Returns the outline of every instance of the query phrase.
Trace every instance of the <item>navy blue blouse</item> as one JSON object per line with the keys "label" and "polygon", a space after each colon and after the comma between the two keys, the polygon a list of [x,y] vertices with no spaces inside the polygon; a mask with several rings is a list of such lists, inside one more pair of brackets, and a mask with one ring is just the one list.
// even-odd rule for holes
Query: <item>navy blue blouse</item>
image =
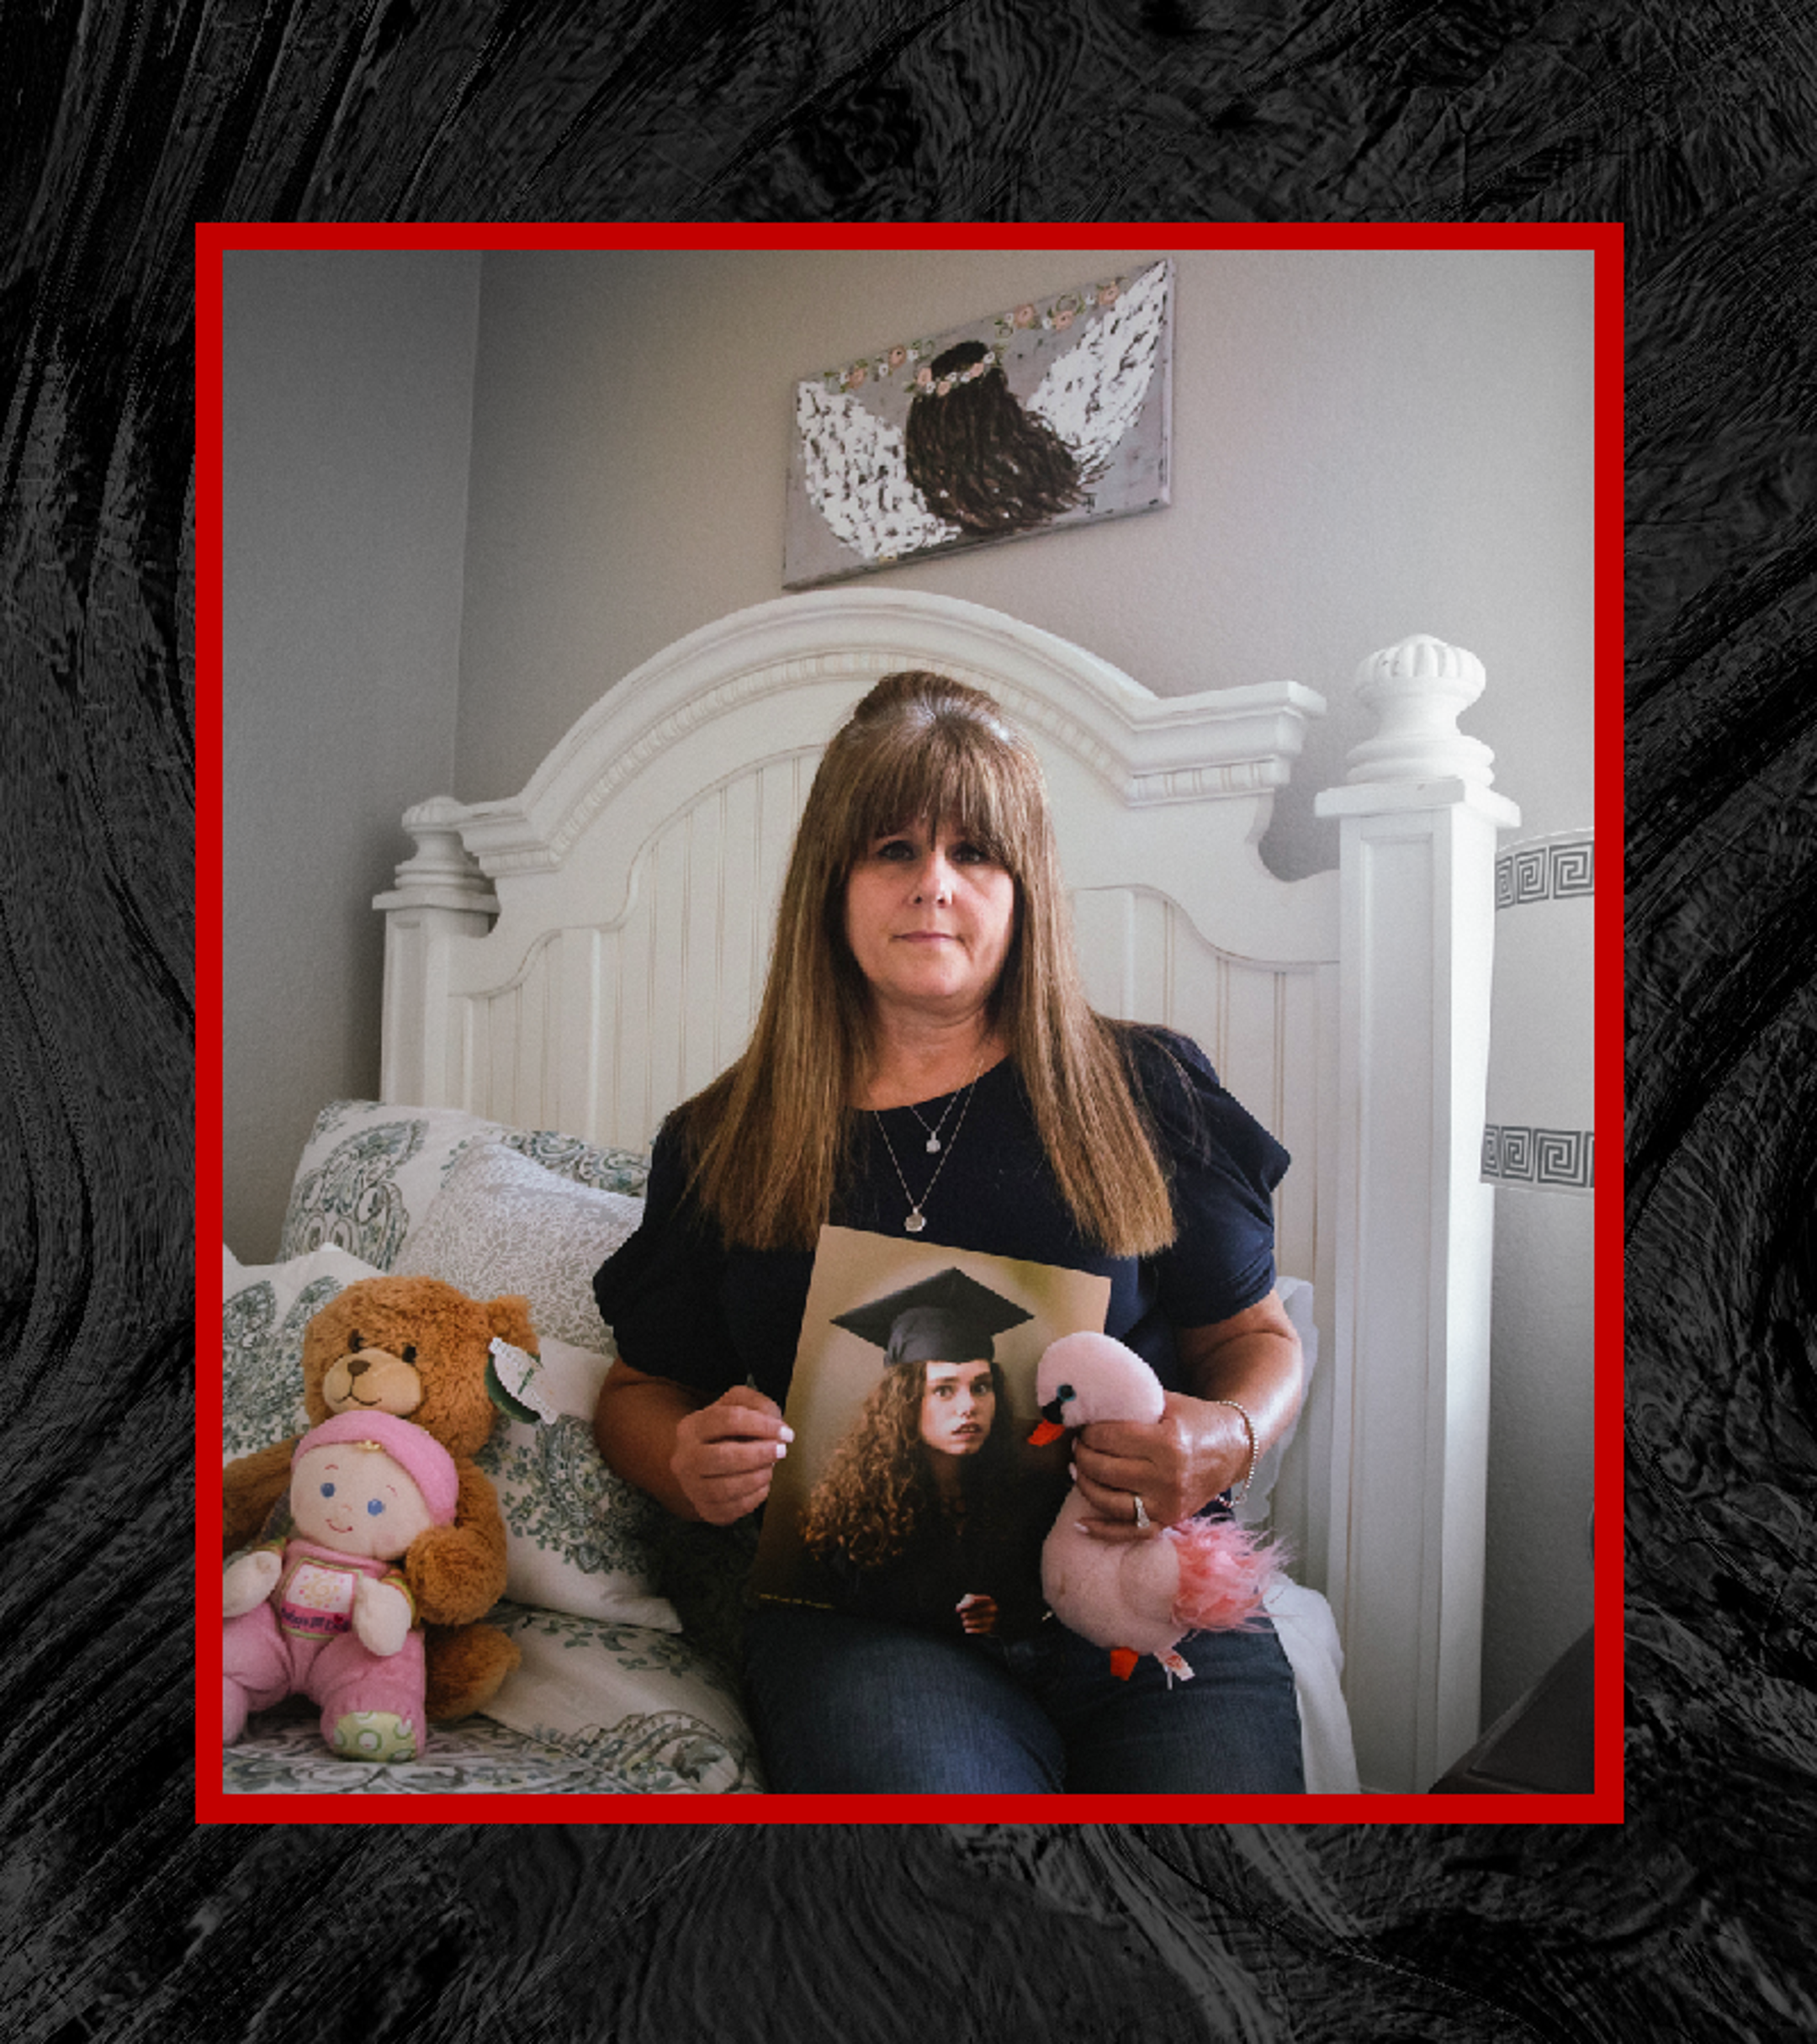
{"label": "navy blue blouse", "polygon": [[[1147,1258],[1110,1257],[1080,1236],[1052,1177],[1019,1072],[1007,1059],[979,1079],[960,1126],[948,1129],[943,1169],[923,1202],[928,1226],[918,1242],[1092,1272],[1111,1280],[1105,1330],[1145,1356],[1168,1388],[1183,1390],[1171,1330],[1221,1321],[1259,1301],[1274,1284],[1272,1192],[1289,1166],[1289,1153],[1223,1088],[1205,1054],[1185,1036],[1148,1028],[1132,1035],[1135,1068],[1168,1175],[1179,1234],[1168,1249]],[[781,1405],[786,1402],[812,1271],[813,1252],[732,1248],[685,1192],[686,1165],[672,1125],[665,1124],[654,1142],[643,1225],[595,1275],[594,1293],[622,1358],[637,1370],[680,1382],[710,1399],[748,1379]],[[912,1191],[921,1195],[934,1168],[923,1126],[907,1107],[861,1115],[852,1170],[832,1205],[833,1226],[899,1235],[909,1206],[877,1127],[884,1126]],[[951,1095],[918,1104],[924,1123],[935,1122]]]}

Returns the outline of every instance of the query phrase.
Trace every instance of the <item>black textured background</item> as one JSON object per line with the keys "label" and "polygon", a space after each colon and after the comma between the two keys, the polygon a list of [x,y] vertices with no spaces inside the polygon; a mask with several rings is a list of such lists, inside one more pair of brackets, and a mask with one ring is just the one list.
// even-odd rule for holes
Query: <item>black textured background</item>
{"label": "black textured background", "polygon": [[[1817,1578],[1809,1510],[1817,1339],[1813,246],[1810,11],[1766,1],[1214,6],[1205,0],[14,3],[0,9],[0,2004],[9,2036],[87,2039],[1772,2039],[1817,2032]],[[195,1828],[189,1818],[193,569],[190,224],[195,219],[1624,220],[1629,226],[1629,1821],[1624,1829]]]}

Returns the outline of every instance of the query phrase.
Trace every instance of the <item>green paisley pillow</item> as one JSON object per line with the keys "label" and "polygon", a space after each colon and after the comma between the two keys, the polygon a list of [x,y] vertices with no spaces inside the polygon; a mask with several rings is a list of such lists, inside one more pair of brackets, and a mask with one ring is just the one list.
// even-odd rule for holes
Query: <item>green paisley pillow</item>
{"label": "green paisley pillow", "polygon": [[302,1396],[301,1351],[305,1328],[312,1316],[348,1284],[380,1273],[340,1247],[326,1245],[281,1263],[248,1268],[225,1251],[222,1329],[224,1460],[231,1460],[306,1430],[308,1422]]}
{"label": "green paisley pillow", "polygon": [[655,1501],[608,1470],[592,1439],[591,1415],[610,1358],[544,1335],[533,1383],[552,1419],[525,1422],[500,1416],[476,1460],[497,1487],[507,1529],[507,1596],[517,1602],[575,1615],[679,1632],[681,1622],[671,1602],[654,1593],[649,1540],[664,1516]]}
{"label": "green paisley pillow", "polygon": [[558,1131],[521,1130],[460,1110],[355,1101],[331,1102],[319,1115],[295,1172],[279,1246],[279,1260],[288,1260],[330,1243],[384,1270],[390,1270],[406,1236],[423,1219],[458,1157],[476,1145],[501,1145],[577,1184],[613,1193],[642,1194],[649,1160],[638,1153],[599,1147]]}
{"label": "green paisley pillow", "polygon": [[611,1771],[606,1786],[632,1792],[755,1793],[765,1788],[751,1730],[734,1687],[684,1639],[508,1603],[499,1606],[493,1618],[520,1646],[523,1660],[484,1710],[485,1717],[549,1748]]}

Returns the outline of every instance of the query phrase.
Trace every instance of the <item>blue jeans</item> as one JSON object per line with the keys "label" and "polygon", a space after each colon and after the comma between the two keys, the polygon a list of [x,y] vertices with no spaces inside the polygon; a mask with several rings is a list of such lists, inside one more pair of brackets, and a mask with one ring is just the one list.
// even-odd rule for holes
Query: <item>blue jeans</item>
{"label": "blue jeans", "polygon": [[1273,1629],[1195,1634],[1179,1644],[1195,1679],[1172,1683],[1152,1657],[1144,1656],[1126,1681],[1112,1673],[1107,1655],[1050,1618],[1030,1639],[948,1638],[878,1620],[806,1607],[765,1606],[748,1614],[745,1647],[748,1702],[771,1791],[797,1793],[1303,1793],[1301,1730],[1291,1668]]}

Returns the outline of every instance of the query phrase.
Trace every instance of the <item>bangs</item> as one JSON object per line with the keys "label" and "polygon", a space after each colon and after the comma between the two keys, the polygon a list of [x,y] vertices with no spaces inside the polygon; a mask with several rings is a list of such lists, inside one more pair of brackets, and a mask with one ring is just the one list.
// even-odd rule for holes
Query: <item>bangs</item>
{"label": "bangs", "polygon": [[1035,826],[1041,813],[1038,765],[1012,742],[999,741],[970,719],[896,734],[896,742],[875,752],[860,785],[852,790],[847,860],[856,860],[877,839],[925,820],[937,823],[949,820],[993,860],[1019,876],[1030,865]]}

